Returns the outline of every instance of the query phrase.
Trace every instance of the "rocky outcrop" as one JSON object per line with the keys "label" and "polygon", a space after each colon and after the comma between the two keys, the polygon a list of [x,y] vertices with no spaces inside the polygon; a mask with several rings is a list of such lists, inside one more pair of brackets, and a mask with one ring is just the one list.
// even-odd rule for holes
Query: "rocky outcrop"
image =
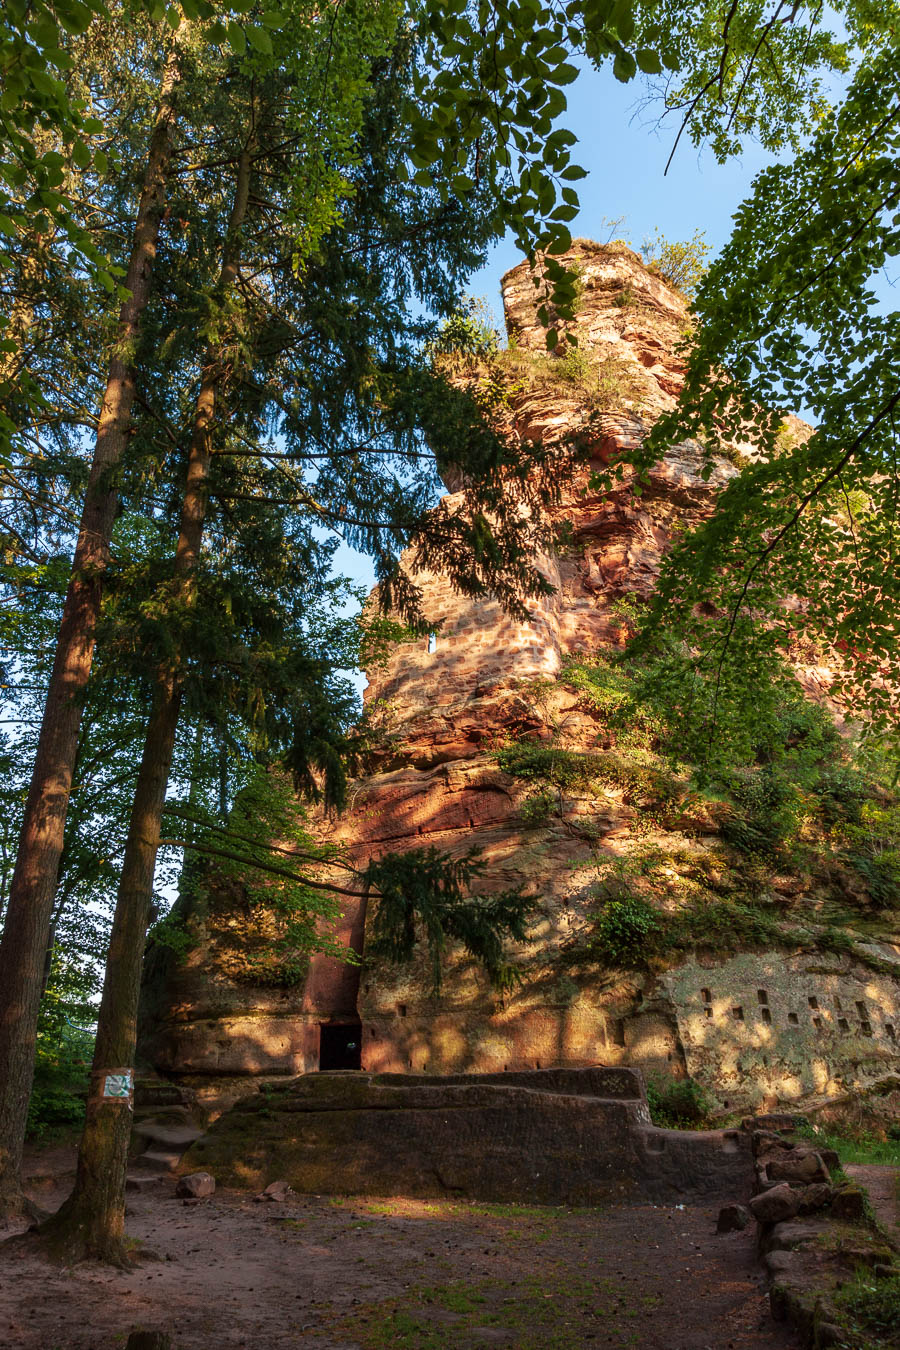
{"label": "rocky outcrop", "polygon": [[298,1192],[451,1197],[506,1202],[576,1205],[640,1200],[664,1204],[682,1201],[697,1203],[751,1182],[749,1139],[738,1131],[684,1133],[653,1128],[639,1076],[627,1070],[587,1070],[451,1076],[313,1074],[240,1101],[190,1150],[182,1166],[211,1168],[220,1182],[260,1186],[279,1176]]}
{"label": "rocky outcrop", "polygon": [[[525,620],[509,617],[495,601],[461,599],[442,575],[417,574],[433,637],[399,644],[383,667],[370,671],[366,699],[372,771],[354,784],[347,813],[318,827],[357,861],[431,844],[457,855],[477,846],[486,864],[486,889],[522,886],[535,902],[531,941],[516,954],[520,984],[502,995],[465,959],[455,956],[438,997],[423,963],[399,970],[313,957],[305,985],[267,988],[234,975],[225,959],[234,935],[234,908],[214,896],[193,916],[194,948],[180,965],[169,959],[148,982],[142,1053],[158,1070],[202,1084],[229,1075],[274,1075],[359,1065],[372,1072],[449,1074],[543,1069],[550,1065],[633,1064],[661,1077],[693,1076],[723,1109],[810,1100],[869,1083],[900,1067],[900,915],[852,888],[831,862],[816,871],[737,856],[723,836],[734,805],[693,791],[654,754],[651,744],[612,729],[603,707],[571,673],[572,664],[621,648],[629,633],[622,602],[650,594],[675,534],[711,513],[718,493],[739,470],[740,450],[707,461],[691,441],[672,447],[637,496],[628,475],[610,491],[592,488],[592,477],[621,448],[634,447],[679,393],[689,321],[685,301],[626,247],[577,240],[569,259],[581,272],[578,346],[547,354],[527,263],[502,280],[510,349],[493,357],[488,374],[505,388],[500,414],[511,434],[561,445],[577,437],[587,454],[561,487],[557,516],[571,522],[568,545],[541,563],[555,592],[529,604]],[[646,902],[675,936],[646,961],[632,949],[609,953],[596,945],[597,913],[611,893]],[[364,953],[365,899],[346,906],[342,940]],[[825,680],[815,655],[798,655],[798,669],[812,695]],[[502,753],[503,746],[552,750],[543,766]],[[463,382],[486,378],[480,363],[459,359],[452,373]],[[832,913],[840,911],[842,941],[835,940]],[[859,901],[860,927],[845,911]]]}

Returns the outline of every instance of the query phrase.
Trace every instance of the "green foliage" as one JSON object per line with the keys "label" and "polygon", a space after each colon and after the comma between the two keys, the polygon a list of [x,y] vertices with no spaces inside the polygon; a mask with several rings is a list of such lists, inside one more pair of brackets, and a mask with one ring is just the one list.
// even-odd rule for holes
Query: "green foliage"
{"label": "green foliage", "polygon": [[[825,1148],[837,1150],[844,1165],[867,1165],[900,1167],[900,1127],[894,1125],[880,1131],[873,1130],[868,1124],[861,1128],[844,1125],[823,1127],[808,1121],[798,1131],[804,1137],[814,1143],[817,1149]],[[859,1104],[865,1105],[865,1098]]]}
{"label": "green foliage", "polygon": [[58,1129],[79,1124],[84,1117],[93,1045],[93,1032],[81,1028],[93,1020],[97,1009],[88,999],[96,987],[96,979],[90,970],[76,964],[58,951],[54,955],[49,981],[42,1001],[38,1024],[34,1082],[28,1115],[28,1135],[40,1140]]}
{"label": "green foliage", "polygon": [[463,306],[441,323],[432,350],[437,354],[456,353],[481,359],[492,358],[499,350],[500,337],[487,304],[482,298],[466,297]]}
{"label": "green foliage", "polygon": [[900,1273],[877,1279],[868,1267],[861,1267],[853,1278],[842,1285],[834,1297],[841,1316],[841,1325],[847,1329],[848,1343],[866,1350],[883,1350],[900,1345]]}
{"label": "green foliage", "polygon": [[430,962],[433,992],[437,993],[441,985],[442,960],[448,940],[458,942],[470,956],[484,968],[493,986],[500,988],[511,987],[516,981],[515,969],[505,957],[504,941],[523,942],[533,902],[523,898],[520,888],[487,895],[472,893],[472,886],[486,866],[474,850],[456,859],[432,847],[388,855],[370,863],[365,876],[376,902],[371,941],[366,945],[373,956],[402,964],[412,960],[420,934],[424,937]]}
{"label": "green foliage", "polygon": [[797,832],[801,817],[800,811],[801,801],[797,787],[787,776],[766,764],[754,772],[734,773],[729,784],[731,798],[737,809],[722,822],[722,837],[743,852],[774,856],[782,844]]}
{"label": "green foliage", "polygon": [[[317,866],[336,862],[335,849],[317,843],[307,829],[288,774],[256,769],[236,797],[226,822],[220,825],[214,815],[188,803],[168,803],[165,813],[181,828],[183,844],[194,861],[183,876],[182,891],[186,898],[197,885],[224,893],[238,915],[243,911],[254,920],[244,925],[239,949],[229,961],[229,973],[235,978],[282,987],[297,985],[306,977],[310,952],[323,951],[341,960],[353,960],[353,953],[328,935],[328,924],[341,914],[340,902],[318,884]],[[151,930],[151,938],[181,954],[192,946],[192,937],[182,920],[182,904]],[[196,859],[208,859],[212,869],[199,870]]]}
{"label": "green foliage", "polygon": [[648,1104],[652,1121],[658,1127],[672,1129],[694,1129],[704,1124],[710,1117],[714,1103],[704,1088],[691,1077],[680,1080],[648,1079],[646,1086]]}
{"label": "green foliage", "polygon": [[674,797],[676,789],[670,775],[657,765],[637,762],[627,755],[604,752],[585,753],[569,751],[551,742],[520,741],[502,747],[496,754],[497,762],[505,772],[527,781],[543,781],[559,788],[585,787],[593,783],[605,783],[622,789],[626,801],[641,799],[645,802],[665,803]]}
{"label": "green foliage", "polygon": [[[900,484],[896,455],[898,317],[879,275],[900,250],[900,223],[896,211],[896,103],[900,87],[895,4],[877,12],[851,4],[844,10],[861,55],[842,102],[815,115],[812,135],[793,160],[764,169],[736,217],[734,234],[705,276],[694,304],[699,320],[680,406],[656,425],[637,458],[639,469],[657,460],[667,447],[691,437],[704,447],[708,475],[719,443],[742,443],[754,452],[720,495],[714,515],[688,535],[667,559],[647,624],[654,630],[677,631],[700,665],[713,674],[725,664],[754,666],[760,621],[776,641],[788,626],[834,656],[833,690],[887,739],[896,735],[896,694],[900,673],[896,618],[900,602],[900,573],[893,563]],[[784,436],[784,411],[801,407],[812,426],[808,436]],[[787,614],[785,596],[798,599]]]}
{"label": "green foliage", "polygon": [[683,950],[705,949],[712,951],[730,952],[737,948],[757,948],[791,946],[796,940],[796,935],[783,931],[776,915],[747,897],[733,898],[697,898],[666,922],[665,942],[674,949]]}
{"label": "green foliage", "polygon": [[860,875],[874,901],[883,907],[896,907],[900,902],[900,803],[867,800],[860,803],[854,819],[846,823],[843,832],[847,860]]}
{"label": "green foliage", "polygon": [[688,299],[693,300],[708,269],[707,257],[712,247],[705,242],[703,231],[698,229],[690,239],[685,241],[670,241],[657,230],[654,237],[645,237],[640,252],[645,265]]}
{"label": "green foliage", "polygon": [[549,788],[543,788],[529,795],[522,803],[520,807],[520,815],[523,822],[530,827],[537,827],[545,823],[553,813],[558,803],[558,794]]}
{"label": "green foliage", "polygon": [[590,942],[591,951],[608,963],[633,968],[645,965],[661,932],[661,925],[654,909],[644,900],[635,896],[608,899],[593,916],[593,927]]}

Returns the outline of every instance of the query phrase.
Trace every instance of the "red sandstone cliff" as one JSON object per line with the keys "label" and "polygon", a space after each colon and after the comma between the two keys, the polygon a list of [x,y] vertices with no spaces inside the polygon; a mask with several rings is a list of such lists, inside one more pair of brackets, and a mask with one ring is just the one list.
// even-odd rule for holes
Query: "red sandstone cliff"
{"label": "red sandstone cliff", "polygon": [[[775,877],[759,882],[766,900],[798,935],[772,951],[692,952],[636,972],[571,958],[597,907],[597,881],[620,862],[655,856],[655,902],[672,911],[729,883],[715,812],[688,802],[662,810],[649,761],[628,772],[601,772],[611,741],[602,717],[561,675],[567,659],[621,645],[626,632],[616,601],[650,593],[673,533],[709,514],[723,485],[740,470],[730,458],[718,458],[705,482],[700,447],[684,442],[655,466],[639,499],[627,481],[603,496],[589,490],[590,474],[618,448],[634,446],[678,394],[683,368],[677,351],[689,328],[686,303],[626,247],[577,240],[568,261],[577,263],[582,280],[576,355],[549,356],[536,315],[535,289],[525,262],[502,279],[509,347],[492,371],[506,387],[504,419],[514,434],[552,444],[580,434],[590,444],[589,458],[564,486],[557,513],[572,523],[571,545],[542,564],[555,589],[552,597],[529,605],[527,621],[512,619],[496,602],[461,599],[441,575],[417,576],[437,640],[403,643],[370,677],[364,700],[375,738],[371,773],[354,784],[345,816],[321,826],[357,860],[428,844],[457,853],[477,845],[488,864],[488,887],[523,885],[539,904],[530,944],[518,954],[522,984],[501,998],[466,961],[456,960],[439,999],[432,998],[424,969],[357,968],[314,957],[303,990],[262,989],[230,978],[222,963],[222,922],[206,915],[200,940],[183,965],[152,982],[144,1053],[164,1072],[198,1076],[306,1071],[319,1065],[322,1046],[360,1041],[364,1068],[448,1072],[627,1062],[664,1074],[692,1073],[717,1093],[720,1103],[808,1098],[899,1070],[900,1001],[890,962],[900,965],[900,945],[876,944],[877,971],[846,954],[821,961],[804,931],[823,899],[805,878]],[[598,777],[557,789],[542,816],[535,806],[535,784],[502,770],[496,758],[498,745],[535,738],[598,761]],[[365,922],[363,898],[346,909],[343,939],[361,951]],[[459,379],[479,380],[477,365],[460,364]]]}

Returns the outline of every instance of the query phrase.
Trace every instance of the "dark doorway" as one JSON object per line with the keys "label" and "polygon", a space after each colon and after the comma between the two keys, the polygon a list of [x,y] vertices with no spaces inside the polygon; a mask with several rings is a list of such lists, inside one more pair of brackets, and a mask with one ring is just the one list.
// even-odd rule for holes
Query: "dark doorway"
{"label": "dark doorway", "polygon": [[320,1024],[320,1047],[319,1070],[361,1070],[361,1035],[362,1029],[360,1023],[345,1023],[343,1024]]}

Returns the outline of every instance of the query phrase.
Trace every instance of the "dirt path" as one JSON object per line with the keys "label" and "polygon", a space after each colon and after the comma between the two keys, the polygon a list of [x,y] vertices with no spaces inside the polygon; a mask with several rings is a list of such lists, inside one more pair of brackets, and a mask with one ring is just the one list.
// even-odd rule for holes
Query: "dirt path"
{"label": "dirt path", "polygon": [[877,1218],[882,1227],[894,1244],[900,1244],[900,1168],[889,1165],[846,1165],[845,1170],[850,1177],[866,1189]]}
{"label": "dirt path", "polygon": [[[0,1346],[7,1350],[114,1350],[135,1327],[170,1331],[177,1350],[376,1350],[387,1346],[418,1350],[574,1350],[578,1347],[637,1347],[641,1350],[787,1350],[795,1344],[787,1330],[772,1323],[754,1253],[754,1232],[714,1235],[715,1208],[679,1209],[648,1206],[572,1210],[401,1200],[330,1200],[325,1197],[296,1197],[285,1203],[258,1202],[238,1192],[218,1192],[211,1200],[186,1205],[175,1199],[170,1179],[129,1198],[129,1233],[163,1259],[142,1261],[130,1274],[89,1266],[60,1271],[31,1256],[0,1249]],[[61,1197],[58,1158],[39,1194],[43,1205]]]}

